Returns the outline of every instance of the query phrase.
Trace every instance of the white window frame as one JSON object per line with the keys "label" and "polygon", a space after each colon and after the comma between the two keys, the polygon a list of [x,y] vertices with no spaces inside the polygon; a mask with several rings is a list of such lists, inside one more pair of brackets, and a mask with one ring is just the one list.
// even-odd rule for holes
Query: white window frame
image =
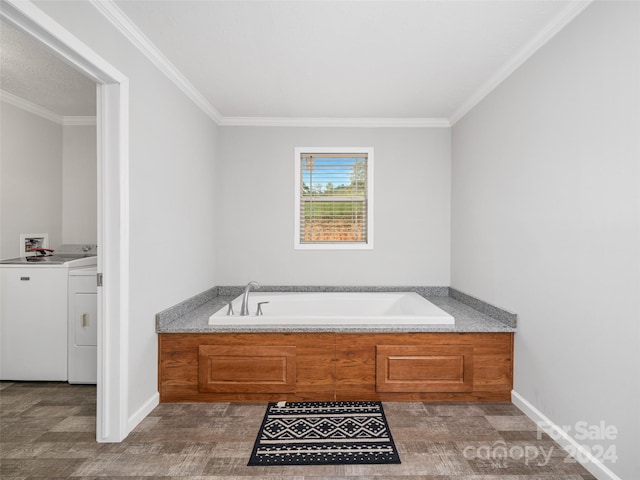
{"label": "white window frame", "polygon": [[[369,250],[373,249],[374,215],[374,151],[373,147],[295,147],[294,170],[295,175],[294,186],[294,248],[298,250]],[[343,153],[347,154],[360,153],[367,153],[367,242],[358,243],[354,242],[339,242],[305,243],[300,243],[300,230],[301,226],[300,217],[300,207],[301,203],[300,199],[301,191],[300,179],[301,175],[301,155],[313,153],[317,155]]]}

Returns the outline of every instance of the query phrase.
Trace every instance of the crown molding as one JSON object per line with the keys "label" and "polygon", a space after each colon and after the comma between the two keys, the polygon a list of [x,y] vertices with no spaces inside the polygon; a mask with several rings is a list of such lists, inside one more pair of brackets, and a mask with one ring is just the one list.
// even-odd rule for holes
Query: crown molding
{"label": "crown molding", "polygon": [[13,106],[58,124],[62,125],[64,117],[36,104],[17,96],[3,90],[0,90],[0,100]]}
{"label": "crown molding", "polygon": [[274,126],[297,127],[391,127],[414,128],[434,127],[445,128],[451,127],[447,118],[314,118],[284,117],[226,117],[219,113],[170,61],[115,3],[113,0],[90,0],[93,6],[145,56],[216,123],[221,126]]}
{"label": "crown molding", "polygon": [[63,116],[63,126],[96,126],[96,116]]}
{"label": "crown molding", "polygon": [[220,124],[223,117],[187,79],[161,52],[149,39],[112,0],[89,0],[94,7],[142,53],[189,98],[216,123]]}
{"label": "crown molding", "polygon": [[591,4],[593,0],[573,0],[541,31],[531,40],[509,61],[505,64],[463,103],[454,112],[449,118],[451,125],[453,126],[488,95],[537,51],[549,41],[587,7]]}
{"label": "crown molding", "polygon": [[450,123],[448,119],[444,118],[321,118],[281,117],[224,117],[218,125],[225,126],[294,127],[350,127],[373,128],[446,128],[450,127]]}
{"label": "crown molding", "polygon": [[594,0],[573,0],[540,32],[530,41],[509,61],[505,64],[465,101],[457,108],[449,118],[316,118],[290,117],[225,117],[212,106],[206,99],[112,0],[89,0],[96,9],[185,94],[219,126],[271,126],[294,127],[367,127],[432,128],[449,128],[462,118],[580,13],[591,4]]}
{"label": "crown molding", "polygon": [[22,110],[33,114],[60,125],[67,126],[96,126],[96,116],[63,116],[49,110],[34,103],[12,94],[3,90],[0,90],[0,100]]}

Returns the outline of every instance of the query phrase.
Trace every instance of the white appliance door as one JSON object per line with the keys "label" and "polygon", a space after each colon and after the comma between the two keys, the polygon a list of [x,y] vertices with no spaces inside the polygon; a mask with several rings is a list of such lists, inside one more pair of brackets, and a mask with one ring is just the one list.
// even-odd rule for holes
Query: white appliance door
{"label": "white appliance door", "polygon": [[0,323],[0,380],[67,381],[67,269],[51,267],[7,267],[0,268],[1,274]]}
{"label": "white appliance door", "polygon": [[95,269],[91,269],[92,274],[80,275],[72,272],[69,277],[69,350],[68,379],[69,383],[86,383],[95,384],[97,379],[97,292]]}

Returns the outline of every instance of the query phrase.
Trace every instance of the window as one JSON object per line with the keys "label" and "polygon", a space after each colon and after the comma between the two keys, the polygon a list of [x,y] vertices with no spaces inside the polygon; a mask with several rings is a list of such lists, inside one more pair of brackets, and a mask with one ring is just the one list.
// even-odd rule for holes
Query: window
{"label": "window", "polygon": [[295,249],[371,249],[373,245],[373,148],[295,148]]}

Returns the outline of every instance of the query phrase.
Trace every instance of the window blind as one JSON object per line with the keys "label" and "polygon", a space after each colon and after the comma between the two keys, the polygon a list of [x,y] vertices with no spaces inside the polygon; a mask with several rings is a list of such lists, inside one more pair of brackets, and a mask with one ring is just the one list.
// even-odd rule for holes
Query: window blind
{"label": "window blind", "polygon": [[300,243],[367,243],[367,205],[367,196],[368,155],[364,153],[333,153],[329,154],[313,153],[302,153],[300,157]]}

